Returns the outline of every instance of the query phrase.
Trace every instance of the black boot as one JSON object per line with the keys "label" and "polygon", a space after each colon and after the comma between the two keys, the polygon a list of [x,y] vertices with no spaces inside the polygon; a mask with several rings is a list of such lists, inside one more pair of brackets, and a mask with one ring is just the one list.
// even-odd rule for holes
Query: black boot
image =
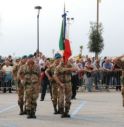
{"label": "black boot", "polygon": [[56,105],[53,105],[54,109],[54,114],[58,114],[57,107]]}
{"label": "black boot", "polygon": [[58,108],[57,114],[61,114],[59,105]]}
{"label": "black boot", "polygon": [[63,114],[64,112],[64,108],[60,108],[60,114]]}
{"label": "black boot", "polygon": [[70,118],[70,114],[69,114],[66,112],[64,112],[61,116],[61,118]]}
{"label": "black boot", "polygon": [[31,114],[32,118],[36,118],[35,111],[33,110],[31,110]]}
{"label": "black boot", "polygon": [[65,112],[61,115],[61,118],[70,118],[69,111],[69,109],[67,108],[65,108]]}
{"label": "black boot", "polygon": [[27,111],[25,106],[23,113],[23,114],[27,114]]}
{"label": "black boot", "polygon": [[20,111],[19,115],[23,115],[23,105],[19,105],[20,109]]}
{"label": "black boot", "polygon": [[27,110],[27,117],[28,119],[32,118],[31,111],[32,110]]}

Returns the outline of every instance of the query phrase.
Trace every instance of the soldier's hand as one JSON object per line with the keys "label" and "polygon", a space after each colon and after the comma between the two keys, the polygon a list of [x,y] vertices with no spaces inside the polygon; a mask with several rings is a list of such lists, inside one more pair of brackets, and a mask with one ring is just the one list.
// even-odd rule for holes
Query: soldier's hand
{"label": "soldier's hand", "polygon": [[62,83],[61,82],[60,87],[64,89],[65,85]]}
{"label": "soldier's hand", "polygon": [[50,80],[48,81],[52,81],[52,78],[51,77],[47,78]]}
{"label": "soldier's hand", "polygon": [[21,84],[24,84],[24,80],[21,80]]}

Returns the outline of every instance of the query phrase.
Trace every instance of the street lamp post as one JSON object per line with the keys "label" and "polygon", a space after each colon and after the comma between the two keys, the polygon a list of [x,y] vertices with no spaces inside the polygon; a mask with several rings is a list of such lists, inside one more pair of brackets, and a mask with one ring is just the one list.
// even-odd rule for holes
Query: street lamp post
{"label": "street lamp post", "polygon": [[99,26],[99,1],[101,0],[97,0],[97,34],[98,32],[99,27],[98,29]]}
{"label": "street lamp post", "polygon": [[52,49],[53,58],[54,58],[55,50],[56,49]]}
{"label": "street lamp post", "polygon": [[74,18],[67,17],[67,21],[68,27],[67,29],[68,37],[69,38],[70,29],[71,21],[74,21]]}
{"label": "street lamp post", "polygon": [[80,48],[80,54],[82,58],[82,55],[83,45],[81,45]]}
{"label": "street lamp post", "polygon": [[42,7],[40,6],[35,6],[35,10],[36,8],[38,10],[37,19],[37,52],[39,55],[39,19],[40,9],[42,9]]}

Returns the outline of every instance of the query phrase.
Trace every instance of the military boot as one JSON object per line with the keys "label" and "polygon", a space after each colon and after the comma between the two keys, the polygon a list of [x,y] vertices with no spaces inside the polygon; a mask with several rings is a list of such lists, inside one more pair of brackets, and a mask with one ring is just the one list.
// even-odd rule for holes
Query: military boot
{"label": "military boot", "polygon": [[63,114],[64,112],[64,108],[60,108],[60,114]]}
{"label": "military boot", "polygon": [[56,105],[53,105],[54,109],[54,114],[58,114],[57,107]]}
{"label": "military boot", "polygon": [[23,105],[19,105],[20,109],[20,111],[19,115],[23,115]]}
{"label": "military boot", "polygon": [[65,112],[61,115],[61,118],[70,118],[69,111],[69,109],[67,108],[65,108]]}
{"label": "military boot", "polygon": [[28,119],[32,118],[31,110],[27,110],[27,117]]}
{"label": "military boot", "polygon": [[32,118],[36,118],[35,111],[33,108],[31,111],[31,114]]}
{"label": "military boot", "polygon": [[23,114],[27,114],[27,111],[25,106],[23,113]]}
{"label": "military boot", "polygon": [[59,105],[58,108],[57,114],[61,114]]}

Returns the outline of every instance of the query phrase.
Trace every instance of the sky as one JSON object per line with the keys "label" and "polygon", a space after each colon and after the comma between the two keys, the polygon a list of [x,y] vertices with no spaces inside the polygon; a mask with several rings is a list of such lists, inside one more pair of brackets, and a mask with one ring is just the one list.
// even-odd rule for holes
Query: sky
{"label": "sky", "polygon": [[[59,38],[60,34],[62,17],[61,16],[63,12],[64,4],[65,3],[68,13],[68,17],[73,17],[74,19],[70,26],[70,31],[69,36],[71,44],[72,54],[74,56],[78,55],[80,51],[79,48],[83,44],[83,55],[94,55],[93,53],[89,53],[89,51],[87,47],[88,43],[88,39],[90,26],[90,22],[96,22],[96,0],[0,0],[0,55],[5,56],[9,55],[15,56],[19,56],[31,54],[35,52],[37,48],[37,11],[33,8],[38,5],[43,7],[40,12],[40,16],[39,23],[40,23],[39,30],[40,38],[39,36],[40,44],[40,51],[47,56],[49,57],[53,56],[52,51],[54,49],[56,53],[59,49]],[[124,20],[124,0],[101,0],[99,12],[99,19],[103,26],[104,49],[100,55],[101,56],[119,56],[124,54],[124,24],[123,26]]]}

